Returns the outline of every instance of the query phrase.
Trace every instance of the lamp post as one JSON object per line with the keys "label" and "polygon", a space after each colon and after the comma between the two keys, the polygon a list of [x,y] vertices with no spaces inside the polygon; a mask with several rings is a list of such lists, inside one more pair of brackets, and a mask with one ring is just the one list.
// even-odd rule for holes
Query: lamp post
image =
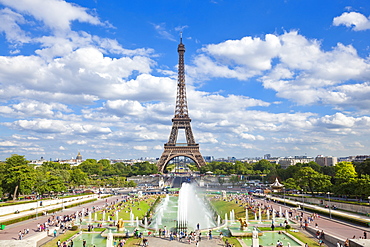
{"label": "lamp post", "polygon": [[303,193],[303,189],[301,190],[302,198],[302,211],[304,211],[304,200]]}
{"label": "lamp post", "polygon": [[284,204],[286,207],[286,200],[285,196],[286,190],[285,192],[285,187],[283,187],[284,195]]}
{"label": "lamp post", "polygon": [[36,193],[36,221],[38,218],[38,193]]}
{"label": "lamp post", "polygon": [[64,209],[64,200],[63,195],[64,197],[64,191],[62,191],[62,212]]}
{"label": "lamp post", "polygon": [[330,219],[332,219],[331,212],[330,198],[330,192],[327,192],[329,203],[329,213]]}

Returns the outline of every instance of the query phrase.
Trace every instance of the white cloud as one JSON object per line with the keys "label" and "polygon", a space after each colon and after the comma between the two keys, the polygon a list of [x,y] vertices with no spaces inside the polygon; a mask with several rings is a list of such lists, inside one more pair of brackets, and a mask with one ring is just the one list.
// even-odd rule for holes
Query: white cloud
{"label": "white cloud", "polygon": [[53,103],[53,102],[48,104],[36,101],[27,100],[16,104],[10,105],[6,107],[0,107],[0,113],[6,113],[6,117],[13,116],[18,118],[21,117],[50,117],[50,118],[58,116],[62,111],[67,113],[72,111],[65,105],[57,103]]}
{"label": "white cloud", "polygon": [[1,141],[0,143],[0,147],[11,147],[18,146],[18,144],[14,142],[10,141]]}
{"label": "white cloud", "polygon": [[147,151],[148,149],[148,147],[146,146],[134,146],[133,148],[136,150],[143,151]]}
{"label": "white cloud", "polygon": [[[266,89],[272,89],[277,92],[277,96],[291,100],[303,105],[321,102],[330,102],[335,103],[333,95],[336,90],[336,86],[351,80],[370,80],[370,65],[369,61],[358,56],[356,49],[352,46],[339,43],[330,51],[324,51],[319,41],[314,39],[310,40],[301,35],[296,31],[292,31],[279,35],[266,35],[264,40],[257,38],[246,37],[239,40],[226,41],[220,44],[208,45],[201,50],[202,53],[195,57],[194,62],[195,66],[189,70],[192,77],[200,76],[234,78],[241,80],[246,80],[254,75],[261,81]],[[350,98],[341,91],[339,97],[343,100]],[[365,103],[358,101],[351,105],[359,107]],[[348,102],[342,104],[349,104]]]}
{"label": "white cloud", "polygon": [[4,125],[11,128],[23,130],[28,131],[32,131],[40,133],[58,133],[71,135],[75,134],[80,135],[84,135],[88,134],[92,135],[101,134],[107,134],[111,132],[110,128],[106,127],[101,127],[101,126],[83,123],[76,123],[58,120],[44,119],[37,119],[33,120],[19,120],[12,123],[4,123]]}
{"label": "white cloud", "polygon": [[66,142],[68,143],[66,144],[71,144],[69,145],[73,144],[84,145],[88,143],[84,140],[71,140]]}
{"label": "white cloud", "polygon": [[341,15],[333,19],[333,25],[336,26],[344,25],[344,26],[352,28],[355,31],[359,31],[366,30],[370,29],[370,19],[362,14],[357,12],[346,12]]}
{"label": "white cloud", "polygon": [[23,16],[19,14],[14,12],[8,8],[5,8],[0,10],[0,32],[4,32],[7,40],[12,43],[26,43],[30,42],[31,39],[27,36],[26,32],[21,29],[19,25],[19,24],[23,24],[27,22],[26,21]]}
{"label": "white cloud", "polygon": [[0,0],[0,4],[1,3],[23,13],[25,13],[34,16],[38,20],[42,21],[45,25],[54,30],[69,30],[72,21],[86,22],[95,25],[103,25],[97,17],[87,13],[88,9],[78,6],[78,5],[58,0],[19,0],[15,1],[11,0]]}
{"label": "white cloud", "polygon": [[152,23],[152,24],[154,28],[161,37],[161,38],[166,39],[172,41],[177,41],[170,32],[166,30],[165,23],[156,24]]}

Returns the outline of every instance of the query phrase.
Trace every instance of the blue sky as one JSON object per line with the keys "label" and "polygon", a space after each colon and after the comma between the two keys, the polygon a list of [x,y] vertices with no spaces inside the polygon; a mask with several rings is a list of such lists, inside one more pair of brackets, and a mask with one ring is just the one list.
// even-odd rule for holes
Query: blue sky
{"label": "blue sky", "polygon": [[181,31],[186,49],[185,58],[188,105],[194,135],[203,155],[219,157],[260,157],[268,153],[272,156],[319,155],[343,156],[369,154],[370,115],[370,62],[369,58],[370,18],[370,5],[369,1],[295,0],[263,0],[257,1],[235,0],[168,1],[84,0],[67,1],[55,0],[0,0],[0,161],[15,153],[25,155],[27,159],[68,159],[80,152],[84,158],[125,158],[160,157],[169,136],[175,104],[178,56],[177,47]]}

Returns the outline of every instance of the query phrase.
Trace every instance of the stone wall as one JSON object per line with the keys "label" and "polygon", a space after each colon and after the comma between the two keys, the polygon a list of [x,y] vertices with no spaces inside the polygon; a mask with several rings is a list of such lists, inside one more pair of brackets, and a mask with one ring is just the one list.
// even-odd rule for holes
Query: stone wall
{"label": "stone wall", "polygon": [[[329,246],[336,246],[336,244],[338,241],[343,245],[345,241],[345,239],[339,238],[335,236],[328,233],[324,232],[324,240],[323,238],[324,244],[325,244]],[[306,229],[310,234],[316,237],[316,233],[318,229],[317,229],[313,227],[308,226]]]}
{"label": "stone wall", "polygon": [[[308,203],[318,205],[326,205],[331,206],[335,205],[338,209],[351,212],[363,214],[370,214],[370,206],[368,205],[357,205],[345,203],[335,202],[331,201],[329,204],[329,201],[322,201],[322,199],[316,198],[303,198],[304,203]],[[302,197],[285,197],[290,199],[290,200],[302,202]]]}

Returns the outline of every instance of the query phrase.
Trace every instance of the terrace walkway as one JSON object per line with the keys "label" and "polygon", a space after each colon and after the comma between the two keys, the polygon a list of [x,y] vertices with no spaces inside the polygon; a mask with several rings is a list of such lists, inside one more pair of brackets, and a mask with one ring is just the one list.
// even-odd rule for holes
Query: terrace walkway
{"label": "terrace walkway", "polygon": [[[349,217],[347,218],[362,219],[364,223],[370,221],[370,218],[366,216],[361,216],[357,214],[342,211],[338,210],[331,210],[332,216],[333,218],[321,215],[317,218],[309,224],[307,233],[310,234],[315,233],[316,230],[323,230],[326,234],[328,238],[330,235],[335,237],[342,245],[347,238],[361,244],[357,246],[370,246],[370,229],[367,227],[359,225],[346,222],[342,220],[334,219],[335,215],[339,215]],[[298,202],[299,206],[304,209],[299,211],[304,212],[304,218],[306,218],[313,213],[305,210],[314,209],[320,211],[324,213],[329,213],[328,209],[309,204]],[[270,198],[280,202],[280,203],[270,201],[269,203],[276,209],[280,206],[282,207],[282,210],[289,210],[290,206],[284,206],[283,199],[279,198]],[[363,239],[365,231],[367,236],[367,240]],[[293,203],[295,201],[289,201],[289,203]],[[315,224],[319,225],[316,229]],[[264,203],[267,203],[263,200],[260,200]],[[288,200],[285,201],[288,203]]]}
{"label": "terrace walkway", "polygon": [[[166,239],[154,237],[150,237],[152,238],[148,238],[149,244],[149,246],[160,247],[180,247],[191,246],[195,246],[195,244],[193,241],[190,245],[188,242],[180,242],[176,240],[170,241],[168,238]],[[219,238],[215,239],[209,240],[204,237],[204,239],[199,242],[199,247],[216,247],[225,246],[223,242],[221,242]]]}

